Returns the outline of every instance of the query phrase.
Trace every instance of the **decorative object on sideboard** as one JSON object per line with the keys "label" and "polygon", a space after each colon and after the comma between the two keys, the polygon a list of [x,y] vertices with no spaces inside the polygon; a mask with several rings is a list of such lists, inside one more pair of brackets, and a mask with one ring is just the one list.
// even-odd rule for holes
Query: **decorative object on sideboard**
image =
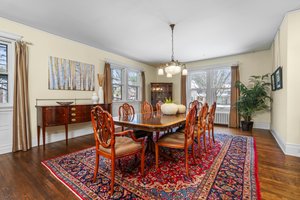
{"label": "decorative object on sideboard", "polygon": [[100,104],[104,103],[103,89],[104,75],[102,74],[97,74],[99,88],[98,91],[99,102]]}
{"label": "decorative object on sideboard", "polygon": [[69,102],[55,102],[58,104],[62,106],[67,106],[73,104],[73,102],[69,101],[71,102],[67,101]]}
{"label": "decorative object on sideboard", "polygon": [[94,65],[90,64],[83,63],[76,61],[50,56],[48,64],[48,88],[51,90],[71,90],[92,91],[96,90],[94,85],[95,79],[95,72]]}
{"label": "decorative object on sideboard", "polygon": [[186,112],[186,106],[181,104],[177,105],[178,109],[178,113],[182,114]]}
{"label": "decorative object on sideboard", "polygon": [[161,105],[161,110],[163,114],[168,115],[174,115],[176,114],[178,110],[178,106],[174,103],[173,103],[171,98],[167,99],[166,97],[165,103]]}
{"label": "decorative object on sideboard", "polygon": [[97,104],[99,99],[99,97],[98,97],[96,92],[94,92],[92,98],[91,97],[92,101],[93,104]]}

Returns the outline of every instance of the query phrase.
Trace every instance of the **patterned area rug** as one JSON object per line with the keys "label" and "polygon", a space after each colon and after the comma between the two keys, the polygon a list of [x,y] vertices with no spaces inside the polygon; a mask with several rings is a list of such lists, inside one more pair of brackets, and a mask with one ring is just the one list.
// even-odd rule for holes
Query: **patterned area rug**
{"label": "patterned area rug", "polygon": [[[81,199],[260,199],[260,192],[257,171],[257,160],[255,142],[252,137],[240,136],[234,136],[222,134],[216,134],[216,143],[209,147],[207,153],[202,153],[202,157],[196,157],[196,164],[192,164],[192,160],[190,157],[190,177],[185,176],[185,164],[183,151],[179,150],[172,150],[174,161],[167,160],[161,157],[158,170],[155,169],[155,157],[148,152],[145,165],[145,177],[141,176],[139,167],[133,156],[121,159],[121,169],[117,167],[116,171],[114,191],[113,197],[108,195],[110,188],[110,161],[104,158],[100,159],[99,169],[96,183],[92,182],[95,163],[95,151],[94,147],[44,161],[42,163],[53,175]],[[163,149],[167,154],[169,149]],[[197,153],[197,146],[194,151]]]}

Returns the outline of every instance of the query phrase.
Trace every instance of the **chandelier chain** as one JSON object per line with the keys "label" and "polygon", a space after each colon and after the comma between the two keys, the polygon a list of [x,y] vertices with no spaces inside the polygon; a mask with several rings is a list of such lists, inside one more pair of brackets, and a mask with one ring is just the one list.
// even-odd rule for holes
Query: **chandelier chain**
{"label": "chandelier chain", "polygon": [[171,24],[170,26],[172,31],[172,52],[171,61],[174,61],[174,45],[173,32],[175,24]]}

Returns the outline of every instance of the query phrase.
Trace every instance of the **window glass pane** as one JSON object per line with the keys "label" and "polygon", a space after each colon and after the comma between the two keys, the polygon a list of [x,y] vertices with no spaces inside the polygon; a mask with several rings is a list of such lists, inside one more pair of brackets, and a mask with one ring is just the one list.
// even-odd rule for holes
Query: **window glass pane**
{"label": "window glass pane", "polygon": [[6,74],[0,74],[0,103],[8,103],[8,75]]}
{"label": "window glass pane", "polygon": [[138,87],[132,86],[128,86],[128,100],[138,100]]}
{"label": "window glass pane", "polygon": [[111,69],[112,83],[113,84],[122,84],[122,70],[120,69]]}
{"label": "window glass pane", "polygon": [[189,102],[191,102],[195,100],[202,101],[204,101],[204,98],[206,98],[206,90],[204,89],[200,89],[196,90],[191,90],[191,98]]}
{"label": "window glass pane", "polygon": [[112,90],[113,100],[122,100],[122,86],[120,85],[112,85]]}
{"label": "window glass pane", "polygon": [[191,89],[206,89],[207,87],[207,75],[206,71],[201,71],[203,72],[198,72],[194,74],[191,74]]}
{"label": "window glass pane", "polygon": [[128,71],[128,85],[138,85],[139,83],[138,79],[139,80],[138,72],[130,71]]}
{"label": "window glass pane", "polygon": [[231,69],[229,68],[222,68],[220,69],[214,69],[213,72],[212,76],[213,80],[213,88],[231,88]]}
{"label": "window glass pane", "polygon": [[216,89],[215,95],[216,95],[217,110],[220,111],[228,111],[229,113],[231,102],[231,89]]}
{"label": "window glass pane", "polygon": [[4,44],[0,44],[0,73],[6,73],[8,72],[7,57],[7,45]]}

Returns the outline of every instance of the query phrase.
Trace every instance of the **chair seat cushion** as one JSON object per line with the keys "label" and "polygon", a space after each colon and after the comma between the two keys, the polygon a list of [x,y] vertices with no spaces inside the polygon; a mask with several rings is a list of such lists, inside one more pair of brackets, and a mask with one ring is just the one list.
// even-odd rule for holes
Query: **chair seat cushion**
{"label": "chair seat cushion", "polygon": [[185,135],[183,133],[179,132],[175,132],[175,133],[166,134],[159,139],[157,143],[160,146],[172,147],[175,146],[173,147],[179,146],[184,147]]}
{"label": "chair seat cushion", "polygon": [[[142,147],[141,143],[136,142],[131,139],[133,138],[125,137],[115,137],[115,153],[116,157],[119,157],[127,155],[142,149]],[[102,151],[106,153],[111,154],[111,148],[105,148],[101,146],[99,147],[100,151]]]}

